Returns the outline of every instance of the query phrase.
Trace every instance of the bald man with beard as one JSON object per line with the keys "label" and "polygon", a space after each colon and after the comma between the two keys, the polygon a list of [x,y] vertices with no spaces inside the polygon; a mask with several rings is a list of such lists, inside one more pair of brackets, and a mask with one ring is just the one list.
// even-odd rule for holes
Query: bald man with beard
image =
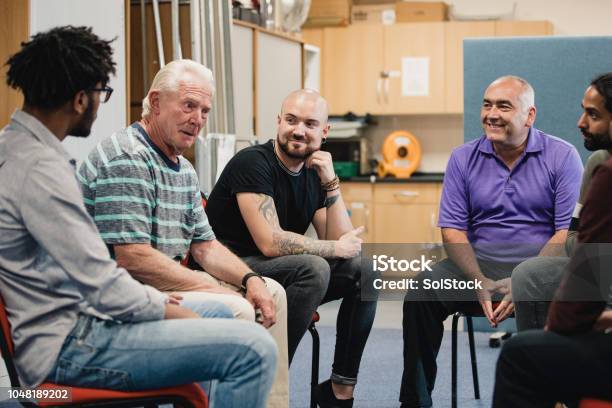
{"label": "bald man with beard", "polygon": [[[290,362],[318,306],[331,300],[342,299],[337,322],[337,340],[331,378],[318,386],[316,396],[320,407],[351,407],[353,402],[353,394],[362,353],[374,320],[377,301],[362,301],[360,287],[361,275],[359,255],[362,241],[358,236],[364,229],[353,227],[339,189],[339,180],[335,174],[331,154],[320,150],[329,132],[327,101],[317,92],[308,89],[291,92],[284,101],[279,115],[276,139],[240,151],[227,164],[210,196],[206,211],[214,231],[220,241],[238,255],[253,271],[276,280],[286,289],[288,304],[288,337]],[[315,226],[318,239],[308,238],[304,234],[311,223]]]}

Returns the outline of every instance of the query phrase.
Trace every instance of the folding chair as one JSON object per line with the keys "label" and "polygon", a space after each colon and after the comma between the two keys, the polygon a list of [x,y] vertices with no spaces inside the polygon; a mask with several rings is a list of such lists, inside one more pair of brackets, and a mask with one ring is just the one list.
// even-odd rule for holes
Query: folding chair
{"label": "folding chair", "polygon": [[[484,315],[480,305],[477,304],[473,307],[454,313],[452,321],[452,340],[451,345],[452,349],[451,372],[451,404],[452,408],[457,408],[457,361],[458,357],[457,348],[457,327],[459,318],[463,316],[466,320],[470,354],[474,395],[475,399],[480,399],[479,381],[478,376],[477,362],[475,350],[474,335],[472,317],[483,317]],[[493,309],[497,307],[498,302],[493,302]],[[508,317],[515,317],[513,314]]]}
{"label": "folding chair", "polygon": [[315,394],[316,387],[318,386],[319,368],[320,339],[318,332],[316,328],[315,323],[319,321],[320,317],[319,313],[315,311],[308,329],[312,336],[312,355],[311,378],[311,385],[310,408],[318,408],[314,398]]}

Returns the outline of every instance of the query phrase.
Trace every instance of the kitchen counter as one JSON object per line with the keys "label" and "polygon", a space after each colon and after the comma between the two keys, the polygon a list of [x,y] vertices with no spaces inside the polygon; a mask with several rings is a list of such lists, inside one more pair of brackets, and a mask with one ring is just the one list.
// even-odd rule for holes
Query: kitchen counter
{"label": "kitchen counter", "polygon": [[406,179],[402,178],[400,179],[393,177],[383,177],[383,178],[376,176],[373,177],[369,176],[357,176],[346,178],[341,178],[341,181],[350,182],[362,182],[385,183],[422,183],[441,182],[443,181],[444,173],[414,173],[411,177]]}

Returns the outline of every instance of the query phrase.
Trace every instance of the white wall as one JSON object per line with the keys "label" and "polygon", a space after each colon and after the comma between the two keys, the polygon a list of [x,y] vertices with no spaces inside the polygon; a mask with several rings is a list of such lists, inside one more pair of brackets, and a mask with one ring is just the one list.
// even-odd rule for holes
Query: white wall
{"label": "white wall", "polygon": [[116,63],[116,76],[111,78],[109,85],[115,90],[108,103],[100,105],[97,119],[93,126],[91,135],[87,138],[80,138],[68,137],[63,143],[67,151],[79,161],[83,160],[94,146],[103,138],[127,125],[126,107],[125,13],[124,0],[30,0],[30,34],[48,30],[52,27],[71,24],[77,26],[92,26],[95,34],[107,40],[117,37],[115,41],[111,44],[114,50],[113,57]]}
{"label": "white wall", "polygon": [[[508,9],[508,5],[516,2],[516,11],[515,20],[548,20],[554,25],[555,35],[579,36],[584,35],[612,35],[612,1],[608,0],[444,0],[448,5],[453,5],[467,12],[479,13],[492,8],[500,10]],[[424,1],[436,1],[434,0],[420,0]]]}

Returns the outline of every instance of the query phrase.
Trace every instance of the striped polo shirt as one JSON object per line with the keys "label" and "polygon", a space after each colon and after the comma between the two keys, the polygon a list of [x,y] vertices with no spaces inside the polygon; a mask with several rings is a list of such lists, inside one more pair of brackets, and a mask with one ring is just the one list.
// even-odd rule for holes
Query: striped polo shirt
{"label": "striped polo shirt", "polygon": [[103,140],[92,150],[80,167],[77,175],[82,187],[86,209],[94,219],[102,238],[111,249],[113,244],[148,243],[172,259],[183,259],[192,241],[213,240],[215,236],[203,210],[196,172],[189,162],[180,155],[178,163],[171,161],[151,140],[145,131],[137,122]]}

